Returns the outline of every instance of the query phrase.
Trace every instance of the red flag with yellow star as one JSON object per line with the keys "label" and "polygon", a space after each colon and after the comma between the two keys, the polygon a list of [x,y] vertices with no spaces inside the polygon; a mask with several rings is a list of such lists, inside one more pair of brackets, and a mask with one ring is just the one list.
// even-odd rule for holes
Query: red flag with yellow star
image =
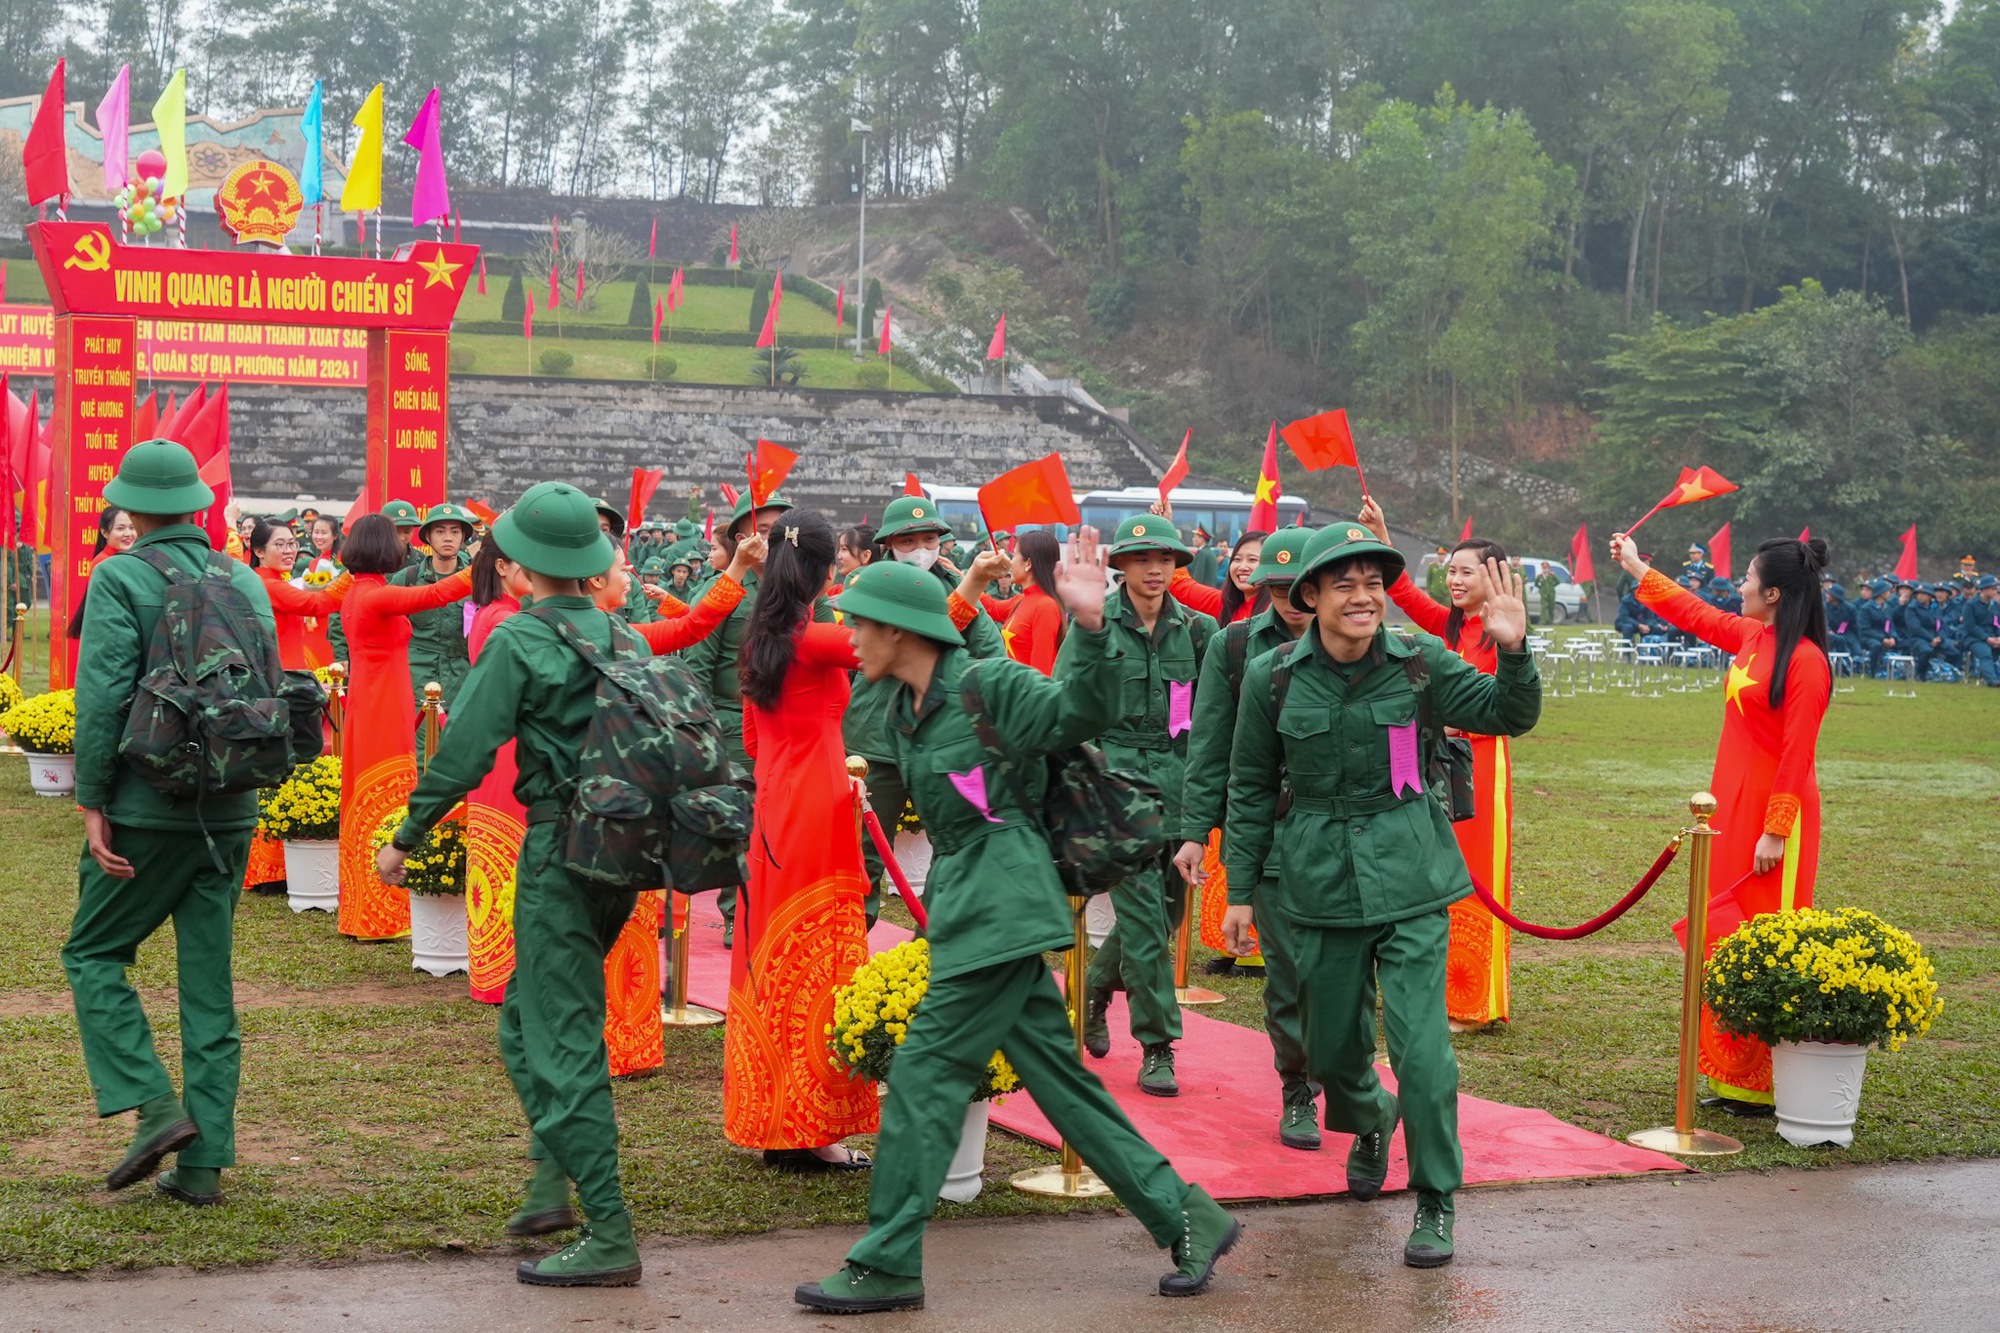
{"label": "red flag with yellow star", "polygon": [[977,491],[980,508],[989,531],[1016,531],[1023,525],[1080,524],[1081,514],[1059,453],[1054,453],[1003,473]]}
{"label": "red flag with yellow star", "polygon": [[1279,476],[1277,423],[1272,420],[1255,492],[1255,498],[1248,522],[1248,528],[1255,531],[1274,532],[1278,525],[1278,512],[1277,503],[1282,494]]}
{"label": "red flag with yellow star", "polygon": [[1654,514],[1665,508],[1700,502],[1736,491],[1739,487],[1705,465],[1694,469],[1683,467],[1676,483],[1666,496],[1625,532],[1628,537]]}
{"label": "red flag with yellow star", "polygon": [[750,458],[749,475],[749,489],[752,510],[761,508],[777,491],[797,461],[797,453],[760,438]]}

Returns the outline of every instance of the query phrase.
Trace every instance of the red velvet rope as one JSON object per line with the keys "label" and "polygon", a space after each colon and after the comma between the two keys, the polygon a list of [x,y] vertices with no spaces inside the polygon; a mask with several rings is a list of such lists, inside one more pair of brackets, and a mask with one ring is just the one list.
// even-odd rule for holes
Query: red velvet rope
{"label": "red velvet rope", "polygon": [[1552,940],[1575,940],[1591,935],[1616,921],[1647,893],[1674,860],[1681,845],[1681,839],[1677,834],[1633,888],[1608,910],[1574,927],[1558,928],[1539,925],[1522,920],[1497,901],[1487,886],[1473,878],[1474,891],[1481,903],[1497,918],[1512,929],[1537,938]]}

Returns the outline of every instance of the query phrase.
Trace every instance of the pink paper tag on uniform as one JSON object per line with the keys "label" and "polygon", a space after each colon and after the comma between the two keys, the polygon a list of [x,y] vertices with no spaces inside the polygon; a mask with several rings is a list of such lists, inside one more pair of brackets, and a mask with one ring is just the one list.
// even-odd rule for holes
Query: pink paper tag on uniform
{"label": "pink paper tag on uniform", "polygon": [[1421,770],[1417,739],[1417,725],[1414,719],[1408,723],[1387,727],[1390,758],[1390,777],[1392,796],[1404,795],[1405,788],[1414,793],[1422,790]]}
{"label": "pink paper tag on uniform", "polygon": [[950,782],[966,801],[976,807],[988,822],[1001,823],[1005,821],[992,814],[988,798],[983,763],[964,773],[947,773]]}
{"label": "pink paper tag on uniform", "polygon": [[1191,729],[1191,716],[1194,682],[1168,681],[1168,719],[1167,728],[1170,739],[1175,738]]}
{"label": "pink paper tag on uniform", "polygon": [[463,615],[462,636],[468,638],[479,608],[468,599],[463,605]]}

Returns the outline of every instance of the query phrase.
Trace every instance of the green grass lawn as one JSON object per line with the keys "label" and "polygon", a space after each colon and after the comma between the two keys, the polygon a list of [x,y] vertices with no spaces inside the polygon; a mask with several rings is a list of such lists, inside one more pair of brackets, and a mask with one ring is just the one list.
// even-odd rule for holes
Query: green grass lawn
{"label": "green grass lawn", "polygon": [[[582,379],[669,380],[679,383],[742,385],[767,382],[752,375],[767,354],[745,347],[661,343],[658,354],[677,363],[672,374],[654,373],[652,343],[555,337],[552,327],[538,319],[531,353],[527,340],[519,335],[455,334],[452,349],[471,349],[475,362],[465,369],[477,374],[541,374],[538,363],[542,352],[558,348],[576,358],[570,376]],[[871,349],[864,362],[854,362],[851,352],[811,348],[798,353],[807,370],[801,383],[810,388],[859,389],[855,371],[861,366],[881,363]],[[928,391],[930,387],[899,364],[893,366],[890,387],[900,391]]]}
{"label": "green grass lawn", "polygon": [[[684,284],[682,305],[671,317],[672,328],[751,333],[759,331],[748,323],[753,290],[747,278],[739,287]],[[606,283],[590,294],[591,308],[579,315],[568,303],[574,280],[572,274],[562,291],[564,303],[559,322],[626,326],[636,280]],[[806,299],[802,294],[792,293],[782,304],[779,323],[780,335],[829,335],[835,332],[832,312]],[[473,286],[462,299],[457,313],[460,321],[501,321],[502,305],[509,280],[492,274],[484,297]],[[525,291],[537,298],[537,334],[559,321],[546,311],[547,281],[524,278]],[[653,298],[663,301],[673,266],[665,264],[658,269],[658,282],[651,284]],[[855,306],[848,305],[846,328],[851,337]],[[652,302],[642,327],[650,332]]]}
{"label": "green grass lawn", "polygon": [[[465,981],[412,974],[405,946],[347,944],[322,915],[293,916],[278,899],[247,898],[239,912],[236,962],[245,1044],[238,1169],[228,1174],[229,1206],[200,1211],[162,1202],[146,1187],[108,1195],[98,1185],[129,1135],[129,1119],[95,1120],[57,957],[73,898],[79,831],[70,805],[32,797],[19,761],[0,758],[0,821],[9,845],[0,911],[0,1264],[16,1270],[341,1258],[464,1247],[506,1253],[500,1229],[525,1175],[523,1127],[494,1050],[494,1011],[465,999]],[[1701,1163],[1703,1170],[2000,1154],[2000,901],[1993,892],[2000,844],[2000,692],[1928,685],[1916,701],[1886,699],[1875,682],[1838,697],[1820,747],[1827,816],[1818,902],[1867,906],[1915,933],[1936,957],[1947,1008],[1933,1032],[1896,1055],[1873,1054],[1854,1149],[1797,1151],[1778,1140],[1770,1121],[1700,1120],[1747,1141],[1745,1154]],[[1667,928],[1685,906],[1684,864],[1620,923],[1583,942],[1515,941],[1512,1025],[1455,1039],[1468,1093],[1532,1106],[1614,1137],[1671,1120],[1680,963]],[[1609,695],[1550,699],[1542,727],[1517,745],[1517,910],[1532,920],[1567,925],[1598,912],[1627,888],[1686,817],[1686,796],[1707,784],[1721,698],[1716,690],[1651,700]],[[669,1033],[664,1072],[617,1086],[628,1194],[645,1233],[690,1236],[863,1220],[866,1179],[775,1177],[721,1137],[721,1030]],[[136,972],[169,1065],[175,1061],[172,936],[166,931],[142,948]],[[974,1205],[941,1207],[940,1216],[994,1216],[1059,1208],[992,1184]],[[1205,1013],[1256,1027],[1260,1015],[1255,982],[1211,980],[1231,998]],[[988,1179],[1051,1157],[1044,1148],[993,1135]]]}

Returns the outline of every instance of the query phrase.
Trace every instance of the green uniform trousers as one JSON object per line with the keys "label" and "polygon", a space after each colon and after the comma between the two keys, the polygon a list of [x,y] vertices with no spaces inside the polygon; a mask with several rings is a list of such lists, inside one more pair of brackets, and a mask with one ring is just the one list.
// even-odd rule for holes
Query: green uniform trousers
{"label": "green uniform trousers", "polygon": [[1288,1100],[1310,1081],[1302,1031],[1298,975],[1293,937],[1296,928],[1277,911],[1276,904],[1281,892],[1278,880],[1273,876],[1260,882],[1252,892],[1259,951],[1264,960],[1264,1001],[1267,1031],[1273,1048],[1274,1062]]}
{"label": "green uniform trousers", "polygon": [[1354,928],[1323,928],[1292,923],[1290,929],[1298,980],[1303,1039],[1310,1076],[1325,1087],[1325,1128],[1355,1135],[1382,1127],[1389,1098],[1374,1068],[1377,988],[1379,984],[1391,1066],[1397,1078],[1412,1189],[1450,1193],[1463,1183],[1463,1160],[1458,1134],[1458,1064],[1450,1042],[1445,996],[1449,913],[1443,909],[1386,924]]}
{"label": "green uniform trousers", "polygon": [[1043,1113],[1162,1247],[1173,1243],[1183,1232],[1186,1185],[1163,1156],[1140,1136],[1094,1074],[1082,1067],[1063,996],[1039,955],[1031,955],[932,983],[896,1055],[882,1116],[869,1202],[869,1231],[848,1255],[848,1260],[898,1276],[922,1277],[922,1238],[961,1135],[964,1112],[994,1050],[1002,1050]]}
{"label": "green uniform trousers", "polygon": [[1182,1021],[1174,986],[1174,940],[1186,896],[1186,885],[1163,851],[1158,861],[1109,889],[1117,921],[1087,968],[1087,990],[1093,994],[1126,991],[1131,1035],[1144,1046],[1178,1041],[1182,1034]]}
{"label": "green uniform trousers", "polygon": [[79,861],[79,902],[61,958],[72,989],[83,1052],[99,1116],[115,1115],[173,1091],[172,1082],[158,1055],[141,1001],[126,977],[140,944],[171,918],[175,932],[184,1105],[201,1135],[178,1154],[181,1166],[225,1169],[235,1165],[234,1119],[240,1075],[241,1036],[234,1004],[231,964],[234,913],[248,859],[252,830],[214,831],[215,847],[225,866],[219,872],[201,833],[113,826],[112,849],[132,863],[137,877],[126,881],[106,874],[86,850]]}
{"label": "green uniform trousers", "polygon": [[562,869],[555,846],[555,823],[536,823],[528,828],[519,862],[515,909],[516,967],[506,989],[499,1021],[499,1043],[503,1061],[534,1135],[534,1153],[551,1153],[575,1185],[586,1217],[597,1220],[625,1212],[618,1170],[618,1140],[604,1031],[606,1000],[603,964],[636,904],[637,895],[581,886]]}

